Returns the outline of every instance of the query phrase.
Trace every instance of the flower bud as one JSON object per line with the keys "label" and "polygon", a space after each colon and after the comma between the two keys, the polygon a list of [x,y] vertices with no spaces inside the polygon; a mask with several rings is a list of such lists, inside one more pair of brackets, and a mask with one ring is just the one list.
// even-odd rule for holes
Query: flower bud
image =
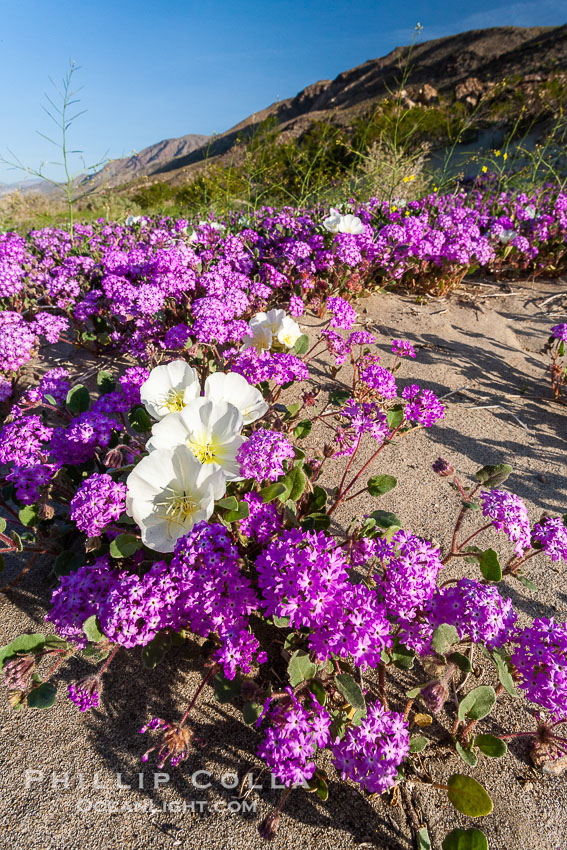
{"label": "flower bud", "polygon": [[263,840],[270,841],[274,839],[279,825],[280,812],[276,809],[273,809],[267,816],[258,828],[259,834]]}
{"label": "flower bud", "polygon": [[440,457],[432,464],[433,471],[442,477],[447,477],[451,476],[455,474],[455,470],[453,466],[447,461]]}
{"label": "flower bud", "polygon": [[449,695],[448,687],[442,681],[437,681],[429,684],[421,690],[421,698],[425,705],[433,714],[437,714],[443,707]]}
{"label": "flower bud", "polygon": [[123,464],[123,458],[122,451],[116,448],[112,448],[107,454],[104,460],[104,466],[119,469]]}

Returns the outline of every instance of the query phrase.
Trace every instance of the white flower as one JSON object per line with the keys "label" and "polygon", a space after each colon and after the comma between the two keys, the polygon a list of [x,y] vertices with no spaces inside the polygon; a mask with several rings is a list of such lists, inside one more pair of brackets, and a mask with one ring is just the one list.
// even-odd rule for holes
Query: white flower
{"label": "white flower", "polygon": [[174,449],[157,450],[142,459],[127,478],[127,512],[140,526],[142,542],[150,548],[159,552],[172,552],[178,538],[189,532],[195,523],[209,519],[214,510],[214,501],[224,496],[226,489],[225,477],[218,467],[201,465],[186,447],[180,445]]}
{"label": "white flower", "polygon": [[204,396],[215,403],[226,402],[238,409],[245,425],[254,422],[267,412],[268,406],[259,390],[252,386],[242,375],[232,372],[227,373],[217,372],[212,374],[205,380]]}
{"label": "white flower", "polygon": [[345,233],[357,235],[361,234],[365,232],[365,227],[359,218],[351,214],[343,215],[335,208],[330,208],[330,216],[322,222],[324,228],[333,233]]}
{"label": "white flower", "polygon": [[531,205],[530,205],[525,208],[525,212],[527,219],[533,220],[535,217],[537,212],[535,206]]}
{"label": "white flower", "polygon": [[329,217],[325,219],[322,223],[324,228],[330,232],[335,233],[339,232],[339,226],[341,218],[341,214],[338,210],[334,208],[330,208],[330,213]]}
{"label": "white flower", "polygon": [[149,414],[159,420],[171,413],[182,410],[185,405],[200,394],[200,387],[196,371],[183,360],[176,360],[165,365],[161,365],[153,369],[148,378],[140,387],[141,400]]}
{"label": "white flower", "polygon": [[258,322],[254,324],[252,319],[249,323],[250,334],[243,338],[242,343],[241,350],[245,350],[249,348],[253,347],[259,352],[270,349],[272,343],[273,335],[269,325],[265,322]]}
{"label": "white flower", "polygon": [[219,465],[227,480],[234,480],[240,477],[240,466],[236,460],[236,455],[245,438],[239,435],[244,423],[238,408],[226,402],[215,402],[206,398],[192,399],[181,411],[167,416],[153,426],[152,435],[145,448],[151,451],[184,445],[189,449],[201,465]]}
{"label": "white flower", "polygon": [[510,229],[501,231],[499,235],[499,239],[503,244],[507,244],[518,235],[516,230]]}
{"label": "white flower", "polygon": [[142,217],[140,216],[128,215],[125,221],[126,226],[130,226],[142,221]]}
{"label": "white flower", "polygon": [[298,324],[281,309],[272,309],[266,313],[262,312],[255,315],[248,323],[253,337],[245,337],[243,341],[243,349],[253,346],[259,351],[266,348],[270,348],[274,337],[283,345],[292,349],[301,334],[301,330]]}

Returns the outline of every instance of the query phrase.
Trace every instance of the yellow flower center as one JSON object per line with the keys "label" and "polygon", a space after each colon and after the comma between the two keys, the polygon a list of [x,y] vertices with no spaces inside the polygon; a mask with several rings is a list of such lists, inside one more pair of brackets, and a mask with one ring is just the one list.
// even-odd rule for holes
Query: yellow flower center
{"label": "yellow flower center", "polygon": [[187,444],[188,447],[201,464],[207,464],[215,462],[215,455],[217,451],[217,447],[214,442],[207,442],[193,441],[189,440]]}
{"label": "yellow flower center", "polygon": [[170,532],[171,523],[184,526],[191,517],[199,508],[199,503],[195,501],[190,495],[185,492],[174,491],[170,488],[166,488],[164,492],[162,501],[158,503],[159,507],[164,509],[165,518],[168,522],[168,534]]}
{"label": "yellow flower center", "polygon": [[180,411],[185,407],[184,400],[184,389],[181,390],[171,389],[161,404],[171,413]]}

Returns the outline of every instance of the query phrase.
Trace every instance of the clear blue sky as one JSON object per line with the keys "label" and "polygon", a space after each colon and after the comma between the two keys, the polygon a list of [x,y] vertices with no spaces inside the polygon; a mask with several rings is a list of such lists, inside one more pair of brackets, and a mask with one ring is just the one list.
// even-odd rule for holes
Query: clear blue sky
{"label": "clear blue sky", "polygon": [[[560,25],[567,20],[566,0],[532,0],[526,2],[443,0],[412,2],[401,0],[232,0],[228,2],[195,0],[35,0],[0,0],[0,153],[6,156],[8,147],[26,163],[35,167],[58,153],[35,132],[51,133],[50,121],[42,111],[43,93],[50,90],[49,75],[59,81],[73,59],[81,67],[75,79],[82,86],[81,107],[87,110],[71,130],[71,145],[83,150],[88,165],[104,156],[119,157],[158,141],[194,132],[207,134],[224,131],[248,115],[322,78],[334,78],[338,73],[410,42],[417,21],[423,25],[421,41],[469,29],[508,25]],[[12,182],[21,178],[0,165],[0,182]]]}

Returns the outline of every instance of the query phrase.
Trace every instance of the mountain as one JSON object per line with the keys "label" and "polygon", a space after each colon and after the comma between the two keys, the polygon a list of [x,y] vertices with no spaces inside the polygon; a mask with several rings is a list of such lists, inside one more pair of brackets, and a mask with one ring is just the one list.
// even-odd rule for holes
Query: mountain
{"label": "mountain", "polygon": [[250,136],[263,120],[273,118],[284,135],[300,136],[317,120],[332,120],[336,123],[349,124],[356,115],[363,113],[399,87],[403,67],[409,59],[409,75],[406,85],[406,101],[410,106],[416,102],[427,103],[439,95],[475,106],[480,95],[496,85],[512,90],[523,89],[528,97],[549,79],[560,75],[567,84],[567,24],[557,27],[537,27],[533,28],[503,27],[470,31],[409,46],[397,47],[385,57],[370,60],[340,74],[333,80],[321,80],[305,88],[295,96],[273,104],[249,116],[230,129],[209,139],[205,145],[169,161],[162,160],[155,168],[146,172],[149,177],[177,181],[186,178],[198,163],[227,154],[242,140]]}

